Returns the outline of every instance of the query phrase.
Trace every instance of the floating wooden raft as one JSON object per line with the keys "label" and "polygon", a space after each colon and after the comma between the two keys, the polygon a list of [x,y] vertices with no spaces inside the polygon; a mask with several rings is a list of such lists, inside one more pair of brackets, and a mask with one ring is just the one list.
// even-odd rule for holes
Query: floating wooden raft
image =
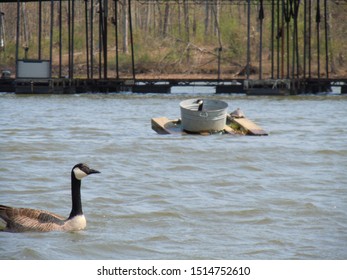
{"label": "floating wooden raft", "polygon": [[[246,135],[261,136],[265,136],[269,135],[261,128],[252,121],[246,118],[235,118],[228,116],[226,124],[223,130],[215,133],[234,135]],[[159,117],[157,118],[152,118],[151,123],[152,129],[159,134],[191,134],[183,130],[181,124],[181,119],[171,120],[165,117]],[[201,132],[197,134],[204,135],[209,135],[214,133],[208,132]]]}

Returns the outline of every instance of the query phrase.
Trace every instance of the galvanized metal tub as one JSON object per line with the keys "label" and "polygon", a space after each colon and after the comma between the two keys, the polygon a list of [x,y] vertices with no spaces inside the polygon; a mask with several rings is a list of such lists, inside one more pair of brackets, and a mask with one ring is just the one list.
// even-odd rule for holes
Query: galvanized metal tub
{"label": "galvanized metal tub", "polygon": [[227,109],[228,105],[226,102],[219,100],[203,99],[203,106],[202,111],[198,111],[199,105],[197,102],[198,99],[188,99],[180,102],[181,114],[182,127],[185,131],[192,132],[208,132],[219,131],[223,130],[226,123]]}

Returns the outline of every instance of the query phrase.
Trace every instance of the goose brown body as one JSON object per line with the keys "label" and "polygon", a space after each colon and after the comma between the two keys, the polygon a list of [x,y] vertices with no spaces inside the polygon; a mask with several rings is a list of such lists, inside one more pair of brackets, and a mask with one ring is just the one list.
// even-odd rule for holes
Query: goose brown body
{"label": "goose brown body", "polygon": [[55,214],[51,213],[47,211],[25,208],[14,208],[2,205],[0,205],[0,215],[2,219],[6,222],[6,230],[19,232],[24,231],[29,231],[33,230],[36,231],[46,231],[63,230],[65,224],[67,219]]}
{"label": "goose brown body", "polygon": [[84,229],[86,226],[86,220],[83,214],[80,192],[81,182],[82,178],[90,174],[99,173],[99,171],[90,168],[84,164],[78,164],[73,167],[71,174],[72,207],[72,209],[69,217],[65,218],[59,215],[43,210],[39,210],[28,208],[15,208],[3,205],[0,205],[0,219],[5,224],[5,228],[2,230],[14,232],[35,231],[47,232],[48,231],[75,231]]}

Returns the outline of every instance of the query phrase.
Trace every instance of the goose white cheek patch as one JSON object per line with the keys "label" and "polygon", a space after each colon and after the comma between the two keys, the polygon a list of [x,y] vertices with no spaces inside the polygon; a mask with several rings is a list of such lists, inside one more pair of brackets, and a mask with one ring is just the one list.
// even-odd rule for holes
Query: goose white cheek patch
{"label": "goose white cheek patch", "polygon": [[75,177],[79,180],[80,180],[86,176],[88,175],[80,169],[79,168],[75,168],[74,170],[73,168],[73,171],[75,175]]}

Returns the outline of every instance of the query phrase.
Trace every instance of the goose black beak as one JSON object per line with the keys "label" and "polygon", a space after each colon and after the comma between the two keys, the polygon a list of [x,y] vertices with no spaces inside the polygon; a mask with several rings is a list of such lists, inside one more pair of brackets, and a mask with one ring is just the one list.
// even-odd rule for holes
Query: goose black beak
{"label": "goose black beak", "polygon": [[89,169],[88,174],[88,175],[98,173],[102,173],[100,171],[93,169]]}

